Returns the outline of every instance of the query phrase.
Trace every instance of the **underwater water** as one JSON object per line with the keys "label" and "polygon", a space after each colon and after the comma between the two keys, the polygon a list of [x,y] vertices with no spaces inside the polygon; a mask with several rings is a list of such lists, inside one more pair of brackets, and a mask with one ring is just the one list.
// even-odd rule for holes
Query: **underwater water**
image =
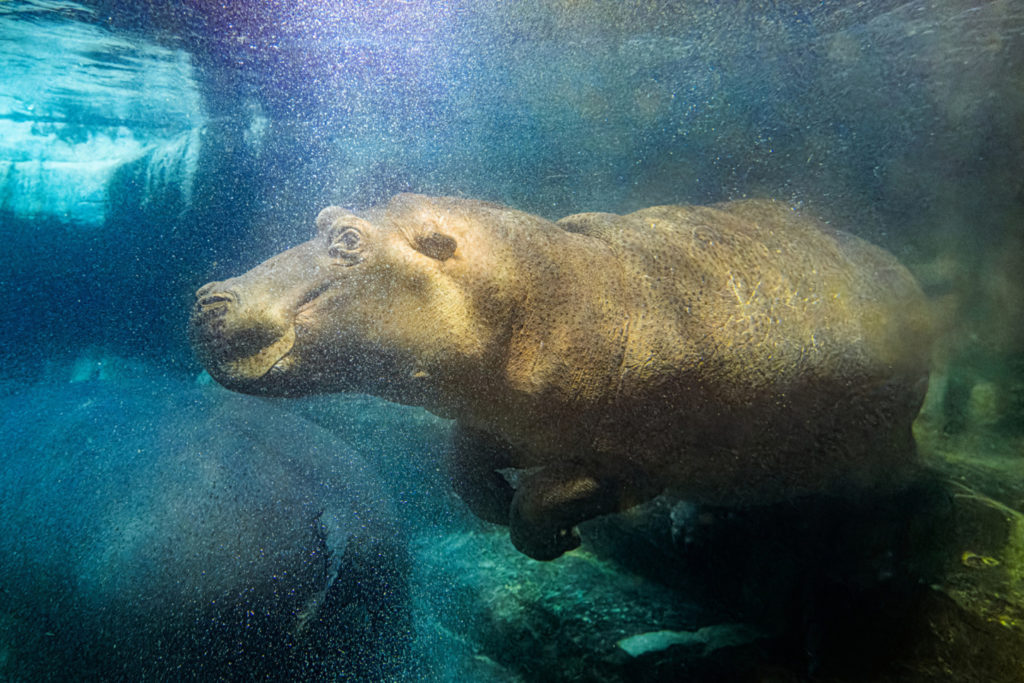
{"label": "underwater water", "polygon": [[[742,3],[581,1],[153,2],[6,0],[0,8],[0,308],[0,680],[939,681],[1024,681],[1024,2],[1009,0]],[[920,282],[934,327],[928,394],[913,427],[921,465],[910,483],[876,494],[804,496],[761,504],[705,505],[667,494],[581,524],[582,547],[548,563],[518,552],[505,527],[478,519],[455,492],[446,467],[455,423],[425,410],[354,392],[282,398],[244,396],[216,385],[190,345],[188,326],[197,288],[235,276],[314,235],[317,212],[333,204],[360,213],[405,192],[486,200],[551,220],[586,211],[624,214],[648,207],[769,197],[892,252]]]}

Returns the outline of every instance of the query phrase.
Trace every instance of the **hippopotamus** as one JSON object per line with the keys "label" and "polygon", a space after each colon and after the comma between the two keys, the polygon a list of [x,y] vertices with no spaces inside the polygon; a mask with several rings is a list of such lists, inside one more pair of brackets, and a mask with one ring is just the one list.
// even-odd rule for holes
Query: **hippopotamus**
{"label": "hippopotamus", "polygon": [[577,523],[622,510],[667,492],[700,504],[746,505],[822,493],[859,491],[891,482],[914,467],[915,449],[911,428],[927,387],[930,323],[924,298],[913,277],[890,253],[851,234],[828,227],[778,201],[742,200],[707,206],[658,206],[623,215],[583,212],[554,222],[497,204],[467,199],[403,194],[358,214],[331,205],[316,216],[316,236],[236,277],[207,284],[197,291],[189,327],[193,347],[214,380],[235,391],[272,396],[297,396],[321,392],[361,392],[420,407],[456,421],[449,465],[454,489],[479,518],[508,526],[513,544],[532,558],[551,560],[580,544]]}
{"label": "hippopotamus", "polygon": [[138,378],[41,385],[0,397],[0,432],[5,438],[4,468],[0,468],[0,652],[0,680],[403,680],[415,665],[409,655],[409,556],[392,501],[367,461],[337,436],[266,401],[167,378]]}

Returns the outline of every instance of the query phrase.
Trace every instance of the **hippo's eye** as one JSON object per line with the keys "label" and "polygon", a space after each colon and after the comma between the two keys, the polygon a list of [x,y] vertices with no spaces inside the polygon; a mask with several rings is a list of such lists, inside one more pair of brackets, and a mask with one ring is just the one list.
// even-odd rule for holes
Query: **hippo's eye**
{"label": "hippo's eye", "polygon": [[335,235],[328,250],[328,254],[331,258],[342,259],[351,259],[359,249],[361,242],[361,233],[355,228],[351,227],[347,227]]}

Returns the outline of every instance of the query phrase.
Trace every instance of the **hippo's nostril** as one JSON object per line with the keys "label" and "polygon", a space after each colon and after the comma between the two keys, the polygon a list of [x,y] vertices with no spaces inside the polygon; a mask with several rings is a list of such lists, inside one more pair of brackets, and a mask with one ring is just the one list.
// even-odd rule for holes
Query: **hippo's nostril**
{"label": "hippo's nostril", "polygon": [[197,306],[200,310],[204,310],[229,306],[235,302],[236,298],[232,293],[224,291],[209,293],[200,290],[197,294]]}
{"label": "hippo's nostril", "polygon": [[200,305],[209,305],[217,303],[226,302],[231,302],[231,297],[227,295],[221,294],[215,294],[204,297],[200,300]]}

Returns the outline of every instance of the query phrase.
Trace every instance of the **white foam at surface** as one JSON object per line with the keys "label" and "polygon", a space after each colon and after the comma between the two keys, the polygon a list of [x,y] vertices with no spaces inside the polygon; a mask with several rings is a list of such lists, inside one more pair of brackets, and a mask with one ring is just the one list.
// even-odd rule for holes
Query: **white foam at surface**
{"label": "white foam at surface", "polygon": [[146,198],[153,197],[164,187],[176,185],[179,189],[183,205],[191,204],[194,180],[198,167],[202,131],[199,127],[192,130],[179,135],[164,144],[154,146],[146,170]]}
{"label": "white foam at surface", "polygon": [[206,119],[189,54],[134,38],[124,38],[93,24],[67,19],[40,19],[27,13],[0,13],[0,61],[4,75],[0,82],[0,212],[24,219],[50,218],[81,227],[96,227],[105,223],[112,201],[111,184],[120,168],[146,157],[144,207],[149,199],[176,188],[185,207],[191,200],[202,132]]}

